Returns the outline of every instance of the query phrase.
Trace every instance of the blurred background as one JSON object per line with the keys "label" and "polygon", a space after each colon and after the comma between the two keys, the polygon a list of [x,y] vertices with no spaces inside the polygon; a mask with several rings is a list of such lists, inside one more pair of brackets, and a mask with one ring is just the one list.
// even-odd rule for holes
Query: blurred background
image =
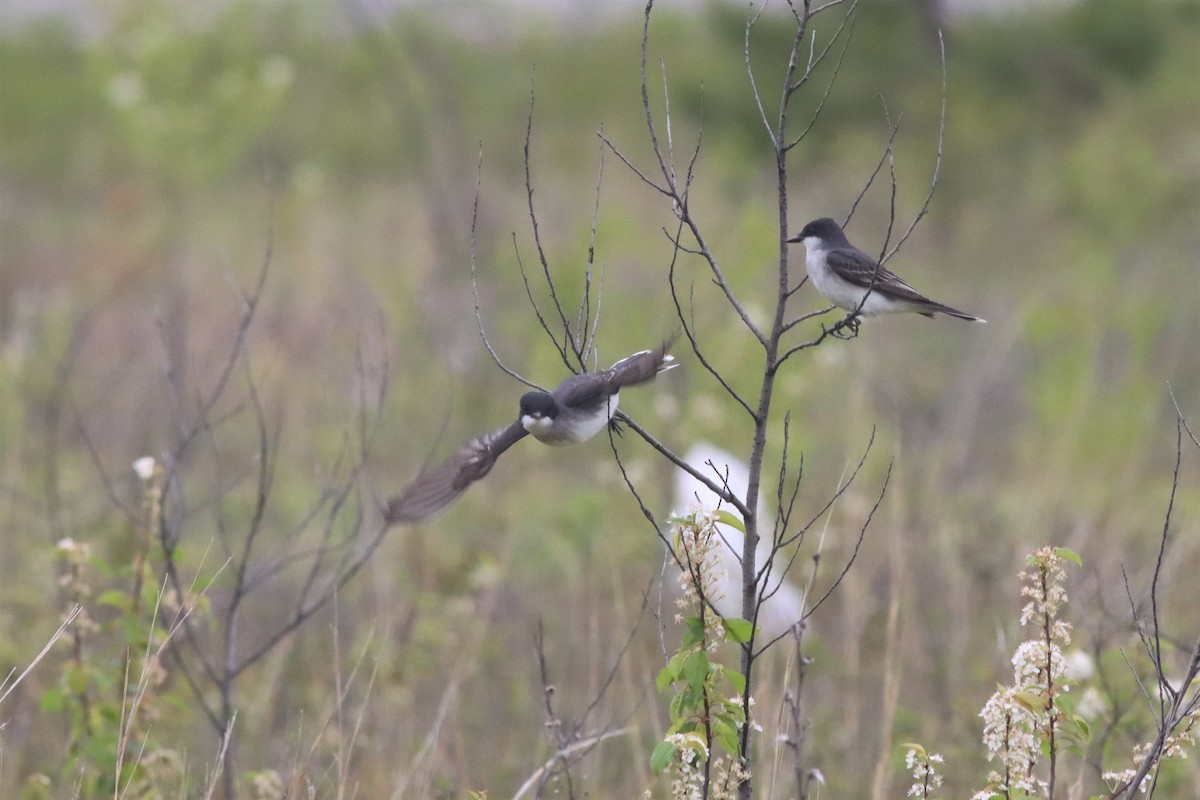
{"label": "blurred background", "polygon": [[[144,502],[145,486],[129,465],[140,456],[166,457],[242,342],[189,473],[188,515],[179,558],[188,575],[213,576],[213,538],[254,518],[260,429],[270,433],[273,474],[258,552],[283,559],[310,507],[355,457],[352,532],[378,526],[378,501],[464,440],[511,420],[522,387],[494,366],[478,335],[471,279],[472,212],[480,310],[494,348],[509,366],[545,385],[567,374],[530,310],[517,262],[540,272],[527,213],[523,152],[532,88],[536,95],[529,162],[545,255],[569,311],[582,291],[595,219],[593,281],[604,289],[597,337],[601,365],[659,341],[675,327],[667,279],[671,209],[597,141],[599,129],[637,166],[652,167],[639,90],[640,7],[636,2],[215,2],[5,2],[0,17],[0,657],[4,673],[30,664],[74,599],[86,601],[94,628],[63,639],[0,707],[0,794],[27,798],[108,795],[125,662],[118,607],[104,593],[127,586],[137,527],[122,510]],[[1143,603],[1176,463],[1175,405],[1200,430],[1200,3],[1183,0],[1044,2],[863,0],[837,82],[812,133],[789,161],[791,232],[819,215],[844,219],[887,145],[886,113],[903,120],[896,141],[897,217],[904,226],[920,211],[936,161],[942,83],[936,26],[945,26],[947,105],[944,151],[931,211],[890,266],[934,298],[989,319],[986,326],[908,316],[867,323],[857,341],[829,341],[789,362],[775,404],[776,434],[790,411],[792,448],[805,454],[800,506],[815,513],[876,436],[860,478],[830,514],[817,586],[827,586],[849,554],[891,462],[893,479],[854,568],[808,629],[809,758],[836,797],[898,796],[907,786],[898,742],[918,740],[947,757],[948,797],[966,797],[985,782],[979,713],[1022,637],[1016,576],[1026,553],[1045,542],[1074,548],[1085,564],[1071,572],[1069,617],[1103,699],[1094,745],[1070,769],[1090,788],[1150,731],[1122,650],[1137,654],[1122,571]],[[329,606],[237,678],[235,780],[240,796],[270,798],[278,785],[308,785],[317,797],[464,797],[469,789],[508,797],[554,752],[533,641],[540,624],[557,713],[578,720],[631,641],[587,730],[629,728],[593,751],[573,773],[573,792],[632,798],[653,785],[647,758],[668,717],[652,680],[664,661],[654,606],[663,549],[622,482],[606,443],[559,451],[522,443],[444,516],[391,533]],[[668,77],[675,148],[687,154],[704,129],[691,206],[737,293],[759,319],[772,307],[778,250],[774,163],[744,72],[744,4],[664,1],[651,19],[651,97]],[[622,407],[680,453],[702,440],[748,456],[747,420],[681,347],[682,368],[622,397]],[[171,660],[154,690],[140,785],[168,797],[199,796],[217,760],[218,736]],[[1190,646],[1200,606],[1200,452],[1185,449],[1161,605],[1170,640]],[[682,261],[702,344],[731,381],[753,396],[761,356],[695,260]],[[751,38],[756,76],[772,108],[793,30],[784,6],[771,2]],[[761,776],[780,769],[776,736],[789,654],[785,643],[760,674]],[[245,638],[292,613],[291,592],[306,575],[283,570],[246,599]],[[629,434],[618,445],[649,506],[669,511],[672,470]],[[860,248],[878,252],[888,227],[886,169],[847,229]],[[200,634],[219,632],[232,575],[217,575],[197,616]],[[1200,778],[1192,759],[1164,775],[1163,797],[1195,797]],[[794,101],[793,126],[806,124],[829,80],[831,61]],[[244,299],[268,264],[257,315],[239,340]],[[808,579],[813,539],[802,545],[796,582]],[[814,25],[827,39],[840,19],[834,11]],[[797,309],[823,305],[804,289]]]}

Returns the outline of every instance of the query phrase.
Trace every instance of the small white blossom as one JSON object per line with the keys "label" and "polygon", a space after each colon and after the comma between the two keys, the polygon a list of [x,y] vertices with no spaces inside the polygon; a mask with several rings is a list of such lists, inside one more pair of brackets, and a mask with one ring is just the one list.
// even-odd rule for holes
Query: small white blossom
{"label": "small white blossom", "polygon": [[914,746],[908,749],[905,760],[906,766],[911,772],[913,782],[906,794],[911,797],[916,797],[926,800],[931,797],[931,793],[942,786],[943,778],[934,765],[943,763],[943,757],[939,754],[926,754],[923,748]]}
{"label": "small white blossom", "polygon": [[142,481],[150,481],[154,475],[157,465],[155,458],[151,456],[144,456],[135,460],[132,466],[135,473]]}

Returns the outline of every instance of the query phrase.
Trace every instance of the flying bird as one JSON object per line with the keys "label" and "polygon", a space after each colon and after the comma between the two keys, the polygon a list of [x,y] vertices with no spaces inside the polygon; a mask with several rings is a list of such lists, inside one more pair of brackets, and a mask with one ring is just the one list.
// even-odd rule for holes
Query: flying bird
{"label": "flying bird", "polygon": [[[983,319],[932,300],[922,295],[872,257],[852,245],[841,228],[832,218],[821,218],[808,223],[798,235],[788,239],[788,243],[803,243],[806,248],[806,268],[813,285],[820,294],[855,317],[869,317],[890,313],[913,312],[929,317],[939,313],[983,324]],[[857,328],[853,321],[850,327]]]}
{"label": "flying bird", "polygon": [[666,352],[670,345],[669,341],[655,349],[639,351],[620,360],[604,371],[583,373],[568,378],[551,392],[531,391],[521,396],[518,418],[512,423],[471,440],[445,462],[423,471],[402,493],[388,501],[385,517],[389,523],[411,523],[423,520],[443,510],[471,485],[488,474],[501,454],[528,434],[548,445],[561,446],[587,441],[609,425],[617,409],[620,389],[652,380],[657,374],[677,366],[673,357]]}

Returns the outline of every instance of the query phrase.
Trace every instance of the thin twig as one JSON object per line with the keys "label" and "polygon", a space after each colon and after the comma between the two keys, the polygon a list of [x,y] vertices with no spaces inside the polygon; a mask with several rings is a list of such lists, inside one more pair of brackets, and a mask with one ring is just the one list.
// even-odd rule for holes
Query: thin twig
{"label": "thin twig", "polygon": [[[480,336],[492,360],[501,371],[523,384],[538,389],[542,389],[506,365],[498,355],[488,338],[482,318],[477,279],[477,240],[476,236],[481,189],[483,153],[481,147],[477,168],[477,175],[470,230],[470,251],[471,281],[475,315]],[[526,287],[528,293],[528,281]]]}

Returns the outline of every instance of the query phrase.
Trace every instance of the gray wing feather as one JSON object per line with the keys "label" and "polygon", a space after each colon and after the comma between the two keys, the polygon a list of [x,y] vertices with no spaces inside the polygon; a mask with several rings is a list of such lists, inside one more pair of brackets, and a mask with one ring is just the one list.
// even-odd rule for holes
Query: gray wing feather
{"label": "gray wing feather", "polygon": [[426,519],[447,507],[473,483],[486,476],[502,453],[527,434],[519,420],[506,427],[491,432],[470,441],[442,464],[423,471],[403,492],[389,500],[385,514],[388,523],[413,523]]}
{"label": "gray wing feather", "polygon": [[652,379],[659,373],[675,366],[673,356],[666,354],[673,340],[669,340],[653,350],[643,350],[621,359],[607,370],[594,373],[584,373],[570,378],[558,387],[553,393],[558,401],[566,406],[574,408],[585,408],[603,403],[622,388],[646,382]]}
{"label": "gray wing feather", "polygon": [[872,291],[920,306],[919,312],[930,317],[934,311],[972,321],[983,322],[981,318],[932,300],[921,294],[885,267],[879,266],[876,274],[877,261],[855,247],[832,249],[827,255],[827,263],[834,272],[847,281],[864,288],[873,287]]}
{"label": "gray wing feather", "polygon": [[827,255],[827,263],[836,274],[849,282],[864,288],[871,287],[882,294],[917,303],[930,303],[929,299],[921,294],[877,261],[856,248],[842,248],[831,250]]}

